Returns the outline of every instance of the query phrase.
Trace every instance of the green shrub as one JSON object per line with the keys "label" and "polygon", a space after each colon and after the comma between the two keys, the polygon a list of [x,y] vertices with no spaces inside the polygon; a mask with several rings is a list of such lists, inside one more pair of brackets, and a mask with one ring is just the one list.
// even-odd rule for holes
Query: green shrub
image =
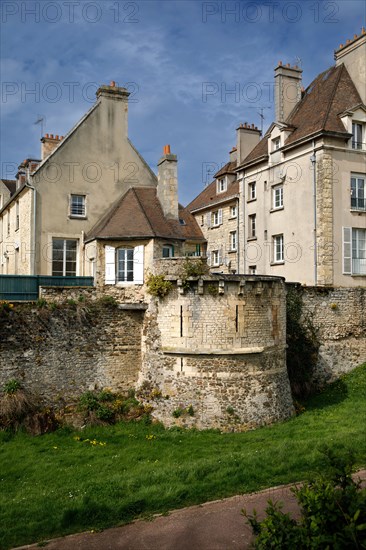
{"label": "green shrub", "polygon": [[36,302],[36,306],[39,308],[43,308],[47,307],[48,303],[46,299],[42,298],[39,298]]}
{"label": "green shrub", "polygon": [[116,308],[118,307],[118,303],[116,299],[112,296],[108,295],[103,295],[98,301],[101,305],[107,307]]}
{"label": "green shrub", "polygon": [[17,392],[17,391],[21,389],[21,384],[18,380],[14,379],[10,379],[4,386],[3,391],[5,394],[13,394]]}
{"label": "green shrub", "polygon": [[164,275],[154,275],[150,274],[146,282],[147,290],[151,295],[159,297],[163,297],[168,294],[173,287],[172,282],[165,280]]}
{"label": "green shrub", "polygon": [[343,455],[337,455],[330,449],[325,447],[322,451],[327,461],[323,473],[314,480],[303,484],[300,488],[293,489],[301,509],[301,521],[296,521],[281,511],[281,506],[270,501],[266,510],[267,516],[262,522],[258,521],[256,512],[251,516],[243,510],[243,514],[248,520],[256,537],[254,547],[261,550],[274,549],[292,550],[297,547],[304,550],[327,549],[366,548],[366,489],[362,489],[360,482],[353,481],[351,473],[354,459],[351,453]]}

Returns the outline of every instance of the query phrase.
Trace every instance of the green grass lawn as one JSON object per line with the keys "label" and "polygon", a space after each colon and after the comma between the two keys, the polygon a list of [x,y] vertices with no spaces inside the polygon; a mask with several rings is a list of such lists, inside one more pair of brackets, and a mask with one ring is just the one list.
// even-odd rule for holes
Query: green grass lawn
{"label": "green grass lawn", "polygon": [[161,425],[148,425],[141,423],[122,423],[109,427],[90,428],[81,432],[63,430],[37,437],[31,437],[23,433],[12,436],[4,432],[0,433],[0,548],[4,549],[23,544],[27,544],[78,531],[104,528],[128,522],[135,518],[232,495],[259,490],[270,486],[302,480],[321,467],[323,457],[318,450],[324,443],[334,449],[349,448],[355,452],[359,466],[366,466],[366,363],[320,394],[310,399],[305,405],[305,412],[284,423],[244,433],[221,434],[216,431],[202,431],[174,429],[166,430]]}

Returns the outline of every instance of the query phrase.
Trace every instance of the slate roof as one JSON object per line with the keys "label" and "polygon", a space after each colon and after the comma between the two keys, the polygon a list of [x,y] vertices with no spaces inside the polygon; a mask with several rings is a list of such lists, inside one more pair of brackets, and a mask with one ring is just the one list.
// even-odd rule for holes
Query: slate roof
{"label": "slate roof", "polygon": [[[285,121],[286,125],[294,127],[294,131],[289,136],[285,142],[284,147],[319,132],[334,132],[345,136],[349,135],[340,119],[341,113],[363,102],[345,66],[342,64],[328,69],[317,76],[305,91],[301,100],[296,106]],[[242,165],[268,156],[268,148],[269,130],[264,137],[243,161]]]}
{"label": "slate roof", "polygon": [[236,162],[237,161],[230,161],[220,169],[214,176],[216,178],[217,178],[223,175],[230,174],[235,174]]}
{"label": "slate roof", "polygon": [[1,179],[2,183],[7,187],[10,192],[11,197],[15,192],[16,190],[16,180]]}
{"label": "slate roof", "polygon": [[233,198],[239,194],[239,182],[235,181],[231,183],[228,183],[228,187],[225,192],[217,193],[217,186],[216,181],[214,181],[206,187],[186,208],[191,212],[209,207],[213,205],[218,204],[225,201],[225,202],[231,198]]}
{"label": "slate roof", "polygon": [[155,237],[180,240],[191,240],[199,242],[205,242],[202,232],[193,216],[183,206],[179,205],[179,217],[184,223],[177,220],[167,219],[164,215],[163,210],[157,196],[156,187],[135,187],[129,189],[94,227],[87,236],[88,241],[95,239],[110,239],[157,238]]}

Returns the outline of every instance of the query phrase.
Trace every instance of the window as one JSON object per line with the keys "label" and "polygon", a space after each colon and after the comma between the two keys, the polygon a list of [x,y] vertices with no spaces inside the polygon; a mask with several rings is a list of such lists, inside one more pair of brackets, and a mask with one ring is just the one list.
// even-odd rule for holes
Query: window
{"label": "window", "polygon": [[86,215],[86,199],[85,195],[71,195],[70,200],[70,216],[73,217],[85,217]]}
{"label": "window", "polygon": [[133,284],[143,284],[144,276],[144,247],[142,246],[130,247],[124,246],[117,248],[110,246],[105,246],[105,284],[114,284],[118,283]]}
{"label": "window", "polygon": [[215,266],[219,266],[220,264],[220,254],[219,250],[216,250],[212,251],[212,265]]}
{"label": "window", "polygon": [[174,247],[173,245],[165,244],[167,245],[163,245],[162,252],[162,257],[165,258],[169,258],[174,257]]}
{"label": "window", "polygon": [[283,185],[281,185],[273,188],[273,209],[278,209],[283,207]]}
{"label": "window", "polygon": [[361,123],[352,123],[352,147],[353,149],[357,149],[359,150],[363,148],[363,142],[362,144],[363,138],[363,127]]}
{"label": "window", "polygon": [[351,209],[357,210],[366,211],[365,185],[365,176],[355,176],[351,178]]}
{"label": "window", "polygon": [[273,236],[273,263],[280,263],[284,262],[284,241],[283,234],[279,235],[277,235]]}
{"label": "window", "polygon": [[273,151],[277,151],[280,147],[281,144],[280,139],[281,138],[277,138],[273,140],[272,145],[272,149]]}
{"label": "window", "polygon": [[236,218],[237,216],[237,205],[234,205],[230,207],[230,217],[232,218]]}
{"label": "window", "polygon": [[19,229],[19,201],[16,201],[16,221],[15,230],[18,231]]}
{"label": "window", "polygon": [[220,209],[218,210],[213,212],[212,215],[213,222],[212,223],[213,226],[217,226],[221,224],[222,224],[222,209]]}
{"label": "window", "polygon": [[236,231],[232,231],[231,233],[230,231],[230,248],[232,251],[236,251],[237,249],[237,233]]}
{"label": "window", "polygon": [[255,238],[256,236],[256,214],[255,214],[248,216],[248,232],[249,238]]}
{"label": "window", "polygon": [[67,239],[62,239],[54,238],[52,241],[52,276],[75,276],[76,274],[77,244],[77,240]]}
{"label": "window", "polygon": [[366,275],[366,229],[343,227],[343,274],[360,275]]}
{"label": "window", "polygon": [[248,185],[248,200],[255,200],[256,198],[256,182],[250,182]]}
{"label": "window", "polygon": [[257,271],[257,266],[255,265],[251,265],[253,266],[249,266],[249,274],[254,275],[255,275]]}
{"label": "window", "polygon": [[217,180],[217,192],[220,193],[225,192],[227,189],[227,182],[226,178],[221,178]]}

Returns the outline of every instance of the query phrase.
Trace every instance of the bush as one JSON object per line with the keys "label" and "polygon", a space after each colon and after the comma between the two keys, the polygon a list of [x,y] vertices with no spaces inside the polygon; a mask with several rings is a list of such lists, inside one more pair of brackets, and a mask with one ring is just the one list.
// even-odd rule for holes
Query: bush
{"label": "bush", "polygon": [[262,522],[258,521],[256,512],[251,516],[243,510],[243,514],[248,520],[256,537],[254,548],[263,550],[280,548],[284,550],[291,550],[297,547],[304,550],[327,549],[343,550],[349,548],[366,548],[366,489],[362,489],[360,482],[354,482],[351,475],[354,460],[351,453],[341,456],[335,455],[333,451],[328,448],[323,448],[323,453],[327,461],[325,472],[314,480],[303,484],[300,488],[293,489],[301,509],[301,520],[297,522],[281,511],[281,505],[270,502],[266,510],[267,516]]}
{"label": "bush", "polygon": [[163,297],[168,294],[173,287],[172,282],[165,280],[164,275],[154,275],[150,274],[146,282],[147,290],[151,295],[159,297]]}
{"label": "bush", "polygon": [[133,394],[130,390],[128,397],[119,394],[115,394],[108,390],[100,391],[88,391],[81,395],[79,399],[79,410],[84,413],[88,424],[96,424],[103,422],[110,424],[122,419],[128,420],[139,418],[146,412],[144,408],[135,397],[129,396]]}

